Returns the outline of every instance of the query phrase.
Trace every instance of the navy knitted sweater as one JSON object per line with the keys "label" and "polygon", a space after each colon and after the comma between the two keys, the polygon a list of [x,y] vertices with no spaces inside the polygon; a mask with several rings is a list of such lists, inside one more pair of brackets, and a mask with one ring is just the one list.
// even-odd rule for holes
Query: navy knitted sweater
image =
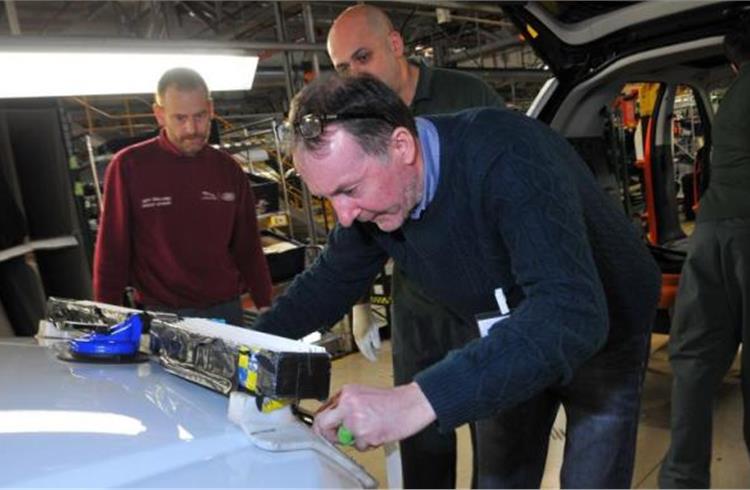
{"label": "navy knitted sweater", "polygon": [[419,220],[408,220],[399,230],[386,234],[370,223],[357,223],[349,228],[337,227],[331,234],[328,247],[312,267],[298,277],[270,311],[255,323],[259,330],[295,338],[337,321],[364,292],[390,255],[404,273],[426,292],[465,319],[465,328],[476,328],[475,314],[498,310],[493,291],[501,286],[511,302],[511,318],[494,325],[487,336],[473,341],[415,377],[436,413],[441,429],[447,430],[520,403],[552,385],[568,382],[580,365],[606,346],[648,331],[658,298],[660,283],[659,269],[621,210],[600,189],[578,154],[565,140],[543,124],[508,110],[472,109],[452,115],[427,117],[436,125],[440,139],[440,178],[435,197]]}

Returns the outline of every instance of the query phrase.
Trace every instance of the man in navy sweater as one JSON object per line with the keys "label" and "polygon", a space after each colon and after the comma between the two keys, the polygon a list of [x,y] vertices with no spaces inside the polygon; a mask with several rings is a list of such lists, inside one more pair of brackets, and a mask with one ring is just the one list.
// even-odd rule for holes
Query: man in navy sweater
{"label": "man in navy sweater", "polygon": [[480,488],[539,487],[542,478],[550,429],[561,402],[567,415],[566,446],[560,485],[567,487],[629,487],[632,475],[640,397],[651,323],[659,294],[660,274],[654,262],[622,212],[599,188],[585,165],[566,141],[543,124],[509,111],[486,108],[415,119],[395,93],[373,77],[343,78],[333,76],[308,85],[293,101],[289,122],[290,146],[299,173],[314,194],[329,198],[339,219],[323,254],[256,323],[256,329],[295,338],[337,321],[366,290],[388,257],[392,257],[407,277],[461,318],[465,329],[480,329],[482,336],[416,375],[415,381],[388,390],[348,384],[335,397],[335,402],[316,417],[315,429],[333,442],[341,424],[354,433],[356,446],[362,450],[408,437],[435,420],[442,431],[470,422],[477,422],[476,464]]}
{"label": "man in navy sweater", "polygon": [[[464,72],[433,67],[406,57],[403,39],[383,10],[369,4],[357,4],[346,9],[337,17],[328,33],[327,49],[336,71],[345,76],[368,74],[381,80],[398,94],[414,115],[443,114],[470,108],[487,106],[504,107],[503,99],[484,81]],[[479,335],[474,331],[461,328],[463,322],[441,303],[433,300],[403,274],[395,263],[392,273],[390,328],[394,384],[408,384],[421,371],[442,359],[450,351],[461,347]],[[399,443],[404,488],[456,488],[457,443],[455,431],[439,431],[435,423]],[[371,360],[376,360],[379,332],[371,317],[369,303],[354,305],[352,317],[353,336],[361,353]]]}

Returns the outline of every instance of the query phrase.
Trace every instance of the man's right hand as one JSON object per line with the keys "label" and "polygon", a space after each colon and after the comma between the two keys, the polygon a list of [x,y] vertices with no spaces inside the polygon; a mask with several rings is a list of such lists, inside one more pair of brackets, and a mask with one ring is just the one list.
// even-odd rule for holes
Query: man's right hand
{"label": "man's right hand", "polygon": [[333,443],[343,443],[339,438],[339,427],[344,426],[353,439],[353,444],[358,450],[363,451],[388,443],[399,441],[418,432],[436,419],[436,414],[419,386],[414,382],[409,384],[385,389],[359,385],[346,385],[326,403],[319,410],[315,417],[313,427],[316,433]]}

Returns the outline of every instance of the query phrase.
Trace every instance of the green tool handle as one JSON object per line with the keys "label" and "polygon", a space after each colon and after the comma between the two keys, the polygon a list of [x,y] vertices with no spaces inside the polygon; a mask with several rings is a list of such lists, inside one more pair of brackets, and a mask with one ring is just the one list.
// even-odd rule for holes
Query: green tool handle
{"label": "green tool handle", "polygon": [[355,438],[352,432],[342,424],[338,427],[337,434],[338,440],[340,444],[346,446],[350,446],[354,444]]}

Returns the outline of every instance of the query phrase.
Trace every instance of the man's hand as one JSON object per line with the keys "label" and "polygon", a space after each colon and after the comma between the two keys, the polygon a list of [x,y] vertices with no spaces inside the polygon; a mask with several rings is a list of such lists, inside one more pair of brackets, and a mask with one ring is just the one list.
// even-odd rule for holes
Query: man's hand
{"label": "man's hand", "polygon": [[329,402],[324,405],[316,416],[313,426],[314,430],[331,442],[335,443],[339,440],[337,433],[339,426],[343,425],[354,435],[354,445],[361,451],[377,447],[385,443],[399,441],[418,432],[435,420],[436,416],[434,411],[418,385],[413,382],[407,385],[387,389],[377,388],[360,385],[345,385]]}
{"label": "man's hand", "polygon": [[352,331],[355,342],[359,350],[365,358],[372,362],[376,362],[378,353],[381,345],[379,330],[377,326],[373,323],[371,308],[369,303],[363,304],[356,304],[353,308]]}

